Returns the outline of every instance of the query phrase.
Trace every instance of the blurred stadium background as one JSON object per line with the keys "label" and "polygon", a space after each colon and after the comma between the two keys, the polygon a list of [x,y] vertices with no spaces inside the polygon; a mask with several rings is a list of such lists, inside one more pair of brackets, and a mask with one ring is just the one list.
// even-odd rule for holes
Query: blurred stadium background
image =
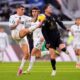
{"label": "blurred stadium background", "polygon": [[[4,57],[4,61],[9,62],[17,62],[21,60],[23,52],[21,51],[20,47],[16,44],[14,40],[13,41],[10,35],[10,32],[8,24],[8,22],[10,15],[14,14],[15,12],[15,8],[16,4],[23,4],[26,8],[26,13],[24,14],[29,15],[30,15],[30,11],[31,7],[36,6],[40,8],[43,13],[42,9],[45,4],[49,3],[53,6],[53,10],[54,14],[58,15],[59,16],[61,21],[63,21],[64,25],[67,27],[69,27],[75,23],[75,18],[80,17],[80,0],[0,0],[0,26],[2,26],[5,30],[5,31],[9,36],[9,40],[10,44],[9,47],[6,48],[6,52],[3,54],[5,54]],[[61,33],[63,34],[62,37],[63,40],[66,41],[67,35],[67,33]],[[64,61],[62,60],[61,60],[58,56],[57,61]],[[60,31],[62,31],[61,28]]]}

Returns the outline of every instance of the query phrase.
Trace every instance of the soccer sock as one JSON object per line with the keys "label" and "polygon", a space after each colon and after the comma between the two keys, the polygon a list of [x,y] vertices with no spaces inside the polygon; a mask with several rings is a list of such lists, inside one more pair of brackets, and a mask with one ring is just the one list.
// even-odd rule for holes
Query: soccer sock
{"label": "soccer sock", "polygon": [[70,58],[65,52],[61,51],[60,55],[63,61],[70,61]]}
{"label": "soccer sock", "polygon": [[31,56],[31,58],[29,66],[27,70],[28,71],[30,71],[32,68],[36,58],[35,56]]}
{"label": "soccer sock", "polygon": [[20,68],[21,69],[22,69],[26,61],[23,57],[21,63]]}
{"label": "soccer sock", "polygon": [[49,54],[49,51],[42,51],[41,53],[41,57],[42,57]]}
{"label": "soccer sock", "polygon": [[0,52],[0,61],[3,62],[3,57],[4,53],[2,52]]}
{"label": "soccer sock", "polygon": [[53,70],[56,70],[56,60],[55,59],[51,59],[51,63]]}
{"label": "soccer sock", "polygon": [[80,62],[80,54],[79,56],[79,64]]}
{"label": "soccer sock", "polygon": [[72,60],[77,62],[77,58],[74,50],[72,46],[67,46],[67,50],[69,54],[69,55]]}
{"label": "soccer sock", "polygon": [[80,62],[80,56],[78,54],[77,59],[77,64],[79,64]]}

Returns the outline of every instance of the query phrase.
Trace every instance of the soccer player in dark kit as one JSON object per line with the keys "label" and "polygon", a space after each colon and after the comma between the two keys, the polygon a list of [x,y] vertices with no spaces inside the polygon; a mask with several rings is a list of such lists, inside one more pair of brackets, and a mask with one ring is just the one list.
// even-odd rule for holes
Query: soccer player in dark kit
{"label": "soccer player in dark kit", "polygon": [[48,49],[50,53],[51,63],[52,67],[53,71],[52,69],[52,74],[50,75],[55,76],[56,74],[56,62],[55,57],[56,59],[55,54],[55,49],[58,47],[61,51],[65,52],[66,50],[65,44],[61,41],[60,36],[60,35],[57,24],[59,24],[61,28],[62,28],[67,31],[68,30],[59,19],[55,16],[54,17],[52,10],[53,12],[52,7],[50,4],[46,4],[48,5],[45,5],[44,10],[44,14],[46,18],[44,22],[43,23],[42,28],[42,32],[46,42],[46,46]]}

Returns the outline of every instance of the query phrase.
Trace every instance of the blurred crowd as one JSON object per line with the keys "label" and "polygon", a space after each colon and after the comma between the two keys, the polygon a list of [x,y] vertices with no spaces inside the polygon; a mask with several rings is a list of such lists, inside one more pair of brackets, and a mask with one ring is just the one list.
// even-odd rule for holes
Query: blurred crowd
{"label": "blurred crowd", "polygon": [[26,9],[26,13],[24,14],[29,15],[30,8],[34,6],[36,6],[40,8],[43,13],[42,9],[44,5],[50,3],[53,7],[53,13],[61,17],[59,18],[63,21],[67,20],[68,21],[73,20],[78,17],[80,17],[80,0],[0,0],[0,21],[8,21],[10,15],[14,13],[15,13],[15,8],[16,4],[23,4],[24,5]]}

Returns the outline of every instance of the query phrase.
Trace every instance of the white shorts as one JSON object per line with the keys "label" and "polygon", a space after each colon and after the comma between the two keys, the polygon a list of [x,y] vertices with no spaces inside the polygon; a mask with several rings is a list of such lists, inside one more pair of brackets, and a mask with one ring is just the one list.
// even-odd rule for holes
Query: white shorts
{"label": "white shorts", "polygon": [[19,31],[17,30],[15,30],[11,32],[11,35],[14,40],[20,45],[20,47],[24,44],[26,44],[28,47],[28,51],[29,49],[29,44],[27,38],[27,36],[23,38],[20,38],[19,33]]}
{"label": "white shorts", "polygon": [[73,41],[72,45],[73,43],[73,48],[76,49],[80,49],[80,41],[77,40]]}
{"label": "white shorts", "polygon": [[40,41],[40,39],[34,39],[34,43],[32,44],[34,44],[34,48],[39,49],[39,51],[42,47],[43,42]]}
{"label": "white shorts", "polygon": [[20,31],[16,29],[17,30],[12,30],[11,33],[12,38],[15,40],[20,40],[21,39],[19,35],[19,33]]}

